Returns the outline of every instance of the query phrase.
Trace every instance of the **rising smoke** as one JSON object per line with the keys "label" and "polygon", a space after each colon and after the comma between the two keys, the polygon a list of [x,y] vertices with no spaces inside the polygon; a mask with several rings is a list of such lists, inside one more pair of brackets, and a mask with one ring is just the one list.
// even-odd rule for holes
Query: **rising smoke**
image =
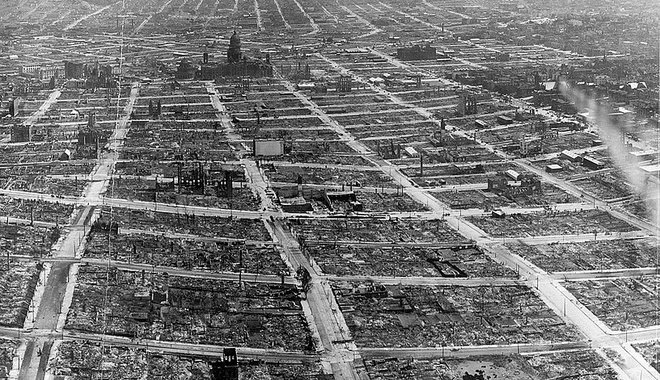
{"label": "rising smoke", "polygon": [[603,142],[607,145],[614,164],[621,172],[634,191],[645,203],[648,215],[647,216],[656,226],[660,225],[660,215],[658,211],[659,189],[657,181],[649,181],[648,175],[639,168],[640,161],[630,154],[625,142],[625,135],[627,127],[626,122],[619,119],[615,119],[611,116],[612,108],[607,102],[600,102],[566,82],[560,82],[560,90],[562,95],[571,101],[578,110],[587,109],[589,113],[589,121],[597,126]]}

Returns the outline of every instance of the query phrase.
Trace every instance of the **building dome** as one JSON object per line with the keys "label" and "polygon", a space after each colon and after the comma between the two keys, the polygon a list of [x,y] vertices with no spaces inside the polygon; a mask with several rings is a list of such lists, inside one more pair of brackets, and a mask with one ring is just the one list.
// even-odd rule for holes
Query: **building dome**
{"label": "building dome", "polygon": [[241,61],[241,43],[238,35],[235,30],[230,39],[229,47],[227,53],[228,63],[234,63]]}
{"label": "building dome", "polygon": [[230,48],[235,47],[239,48],[241,47],[241,43],[240,38],[236,32],[237,31],[234,31],[232,37],[231,35],[229,46]]}

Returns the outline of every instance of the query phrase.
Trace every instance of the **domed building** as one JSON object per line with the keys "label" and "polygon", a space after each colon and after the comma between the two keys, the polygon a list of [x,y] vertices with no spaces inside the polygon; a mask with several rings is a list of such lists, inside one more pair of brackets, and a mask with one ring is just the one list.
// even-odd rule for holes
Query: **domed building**
{"label": "domed building", "polygon": [[270,56],[267,54],[265,60],[246,57],[241,50],[241,41],[239,36],[235,30],[230,39],[227,51],[227,63],[219,63],[207,62],[202,64],[197,76],[201,80],[216,80],[222,78],[230,78],[243,77],[254,78],[273,77],[273,67],[270,61]]}
{"label": "domed building", "polygon": [[230,39],[229,47],[227,53],[227,58],[229,63],[236,63],[240,61],[242,57],[241,49],[241,45],[240,38],[235,30]]}

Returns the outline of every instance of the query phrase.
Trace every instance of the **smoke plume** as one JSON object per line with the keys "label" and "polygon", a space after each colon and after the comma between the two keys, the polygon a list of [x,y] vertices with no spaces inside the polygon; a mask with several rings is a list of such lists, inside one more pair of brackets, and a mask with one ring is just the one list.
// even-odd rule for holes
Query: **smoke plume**
{"label": "smoke plume", "polygon": [[626,181],[632,186],[634,192],[644,201],[648,213],[647,217],[657,226],[659,225],[658,201],[659,197],[658,181],[649,179],[648,175],[640,169],[638,160],[630,154],[625,142],[626,123],[611,117],[612,110],[609,104],[597,102],[594,98],[565,82],[560,82],[560,90],[562,95],[571,101],[578,110],[589,109],[589,121],[598,127],[600,136],[608,148],[614,164],[625,177]]}

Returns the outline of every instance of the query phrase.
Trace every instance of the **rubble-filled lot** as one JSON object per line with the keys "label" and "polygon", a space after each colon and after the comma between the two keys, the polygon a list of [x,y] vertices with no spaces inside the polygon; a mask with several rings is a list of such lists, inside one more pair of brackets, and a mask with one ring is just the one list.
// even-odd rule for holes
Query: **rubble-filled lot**
{"label": "rubble-filled lot", "polygon": [[[378,212],[382,213],[389,212],[422,212],[430,210],[426,206],[421,204],[413,199],[406,193],[397,193],[380,192],[354,191],[355,201],[360,203],[363,212]],[[322,212],[332,211],[338,213],[346,213],[354,211],[354,207],[349,199],[343,201],[338,199],[333,198],[331,202],[331,211],[326,200],[320,192],[316,196],[312,196],[312,204],[315,211]],[[328,196],[332,196],[332,192],[328,192]]]}
{"label": "rubble-filled lot", "polygon": [[604,211],[594,210],[572,212],[568,211],[550,212],[535,214],[507,214],[504,218],[482,217],[469,217],[466,219],[494,237],[519,237],[573,234],[626,232],[638,230],[637,228],[619,219]]}
{"label": "rubble-filled lot", "polygon": [[653,210],[657,209],[656,201],[652,199],[643,199],[638,196],[633,196],[632,198],[626,201],[620,202],[615,205],[614,208],[627,213],[637,218],[645,220],[650,221],[652,220],[654,211]]}
{"label": "rubble-filled lot", "polygon": [[379,170],[352,170],[332,168],[303,167],[285,166],[277,165],[275,171],[267,172],[271,182],[278,182],[297,183],[300,175],[304,184],[333,185],[348,185],[359,187],[363,186],[376,187],[385,187],[389,188],[398,186],[393,179]]}
{"label": "rubble-filled lot", "polygon": [[[157,184],[157,180],[149,180],[122,178],[114,180],[114,188],[112,192],[114,197],[141,201],[166,203],[195,206],[217,208],[247,210],[257,210],[259,206],[259,201],[248,187],[233,188],[231,199],[223,195],[225,192],[209,185],[204,194],[185,194],[178,193],[173,187],[171,182]],[[105,195],[110,196],[110,190],[107,190]]]}
{"label": "rubble-filled lot", "polygon": [[374,347],[415,347],[447,345],[451,346],[554,342],[572,341],[579,338],[575,329],[564,324],[559,317],[552,312],[531,289],[523,286],[513,286],[493,287],[489,286],[469,287],[445,286],[388,286],[354,283],[333,283],[333,290],[354,339],[359,346]]}
{"label": "rubble-filled lot", "polygon": [[15,165],[8,167],[0,168],[0,178],[16,178],[24,176],[35,176],[58,175],[79,176],[79,178],[90,173],[94,167],[94,161],[90,160],[87,161],[79,160],[77,161],[55,161],[47,164],[27,165]]}
{"label": "rubble-filled lot", "polygon": [[0,325],[11,327],[22,327],[25,319],[29,311],[29,306],[33,296],[39,277],[42,265],[35,262],[18,261],[10,260],[4,260],[0,265],[0,287],[3,291],[0,294]]}
{"label": "rubble-filled lot", "polygon": [[[316,155],[320,153],[325,154],[337,154],[341,153],[346,154],[355,154],[356,152],[347,144],[343,141],[334,141],[330,140],[320,141],[299,140],[291,142],[292,154],[301,154]],[[355,164],[361,164],[358,162],[352,162]]]}
{"label": "rubble-filled lot", "polygon": [[4,196],[0,196],[0,217],[7,216],[28,220],[66,224],[71,216],[75,206],[68,204],[62,204],[58,202],[52,202],[36,200],[30,200],[16,199]]}
{"label": "rubble-filled lot", "polygon": [[408,247],[365,247],[346,245],[313,245],[307,249],[324,273],[342,276],[358,274],[369,276],[398,276],[402,277],[411,276],[440,277],[516,277],[516,272],[495,262],[488,256],[476,247],[458,246],[444,249],[434,248]]}
{"label": "rubble-filled lot", "polygon": [[527,355],[491,356],[480,356],[463,359],[449,358],[445,360],[437,359],[400,359],[390,358],[365,360],[365,365],[371,380],[438,379],[443,380],[466,379],[504,379],[527,380],[546,380],[564,378],[576,378],[588,380],[617,380],[618,376],[605,360],[594,351],[585,350],[581,351],[563,351],[544,354]]}
{"label": "rubble-filled lot", "polygon": [[110,238],[110,249],[108,249],[108,234],[94,231],[90,233],[84,253],[86,257],[107,259],[109,251],[113,260],[135,263],[172,267],[176,267],[217,272],[227,271],[236,272],[242,271],[252,273],[276,275],[288,270],[276,248],[272,246],[258,245],[248,245],[241,243],[233,243],[187,239],[178,239],[141,234],[113,234]]}
{"label": "rubble-filled lot", "polygon": [[[268,128],[261,125],[269,120],[262,120],[260,125],[256,121],[245,121],[241,122],[239,131],[244,139],[258,138],[291,140],[300,139],[325,140],[338,140],[339,136],[336,131],[325,126],[320,126],[314,127],[307,125],[296,127],[300,119],[274,119],[275,124]],[[288,125],[289,120],[297,120],[293,125]]]}
{"label": "rubble-filled lot", "polygon": [[[58,154],[53,152],[62,151],[74,144],[64,143],[55,143],[53,144],[37,144],[27,145],[23,144],[11,145],[0,145],[0,163],[7,164],[17,164],[31,162],[50,162],[57,159]],[[11,170],[26,170],[18,166],[12,166]],[[44,169],[48,170],[46,165]]]}
{"label": "rubble-filled lot", "polygon": [[450,242],[459,243],[467,240],[452,228],[443,220],[394,219],[390,220],[376,219],[345,219],[310,220],[306,219],[290,219],[290,223],[295,231],[304,237],[305,241],[342,242],[387,242],[402,243],[425,242],[429,243],[438,242],[445,243]]}
{"label": "rubble-filled lot", "polygon": [[655,369],[660,371],[660,341],[657,340],[653,342],[634,344],[633,346],[648,362]]}
{"label": "rubble-filled lot", "polygon": [[72,304],[67,317],[65,328],[96,333],[106,332],[115,335],[180,342],[279,349],[294,351],[311,351],[315,347],[303,313],[298,290],[294,286],[242,283],[174,276],[169,276],[165,273],[133,272],[94,266],[81,266]]}
{"label": "rubble-filled lot", "polygon": [[[542,147],[538,146],[536,153],[540,153],[544,154],[551,153],[556,153],[565,150],[567,146],[573,149],[580,149],[590,147],[593,140],[596,136],[590,133],[578,132],[565,132],[556,134],[548,133],[544,135],[540,133],[536,136],[540,137],[543,136]],[[519,128],[504,129],[492,130],[479,133],[479,139],[494,146],[508,148],[512,141],[521,141],[526,138],[530,140],[529,131]],[[518,147],[512,151],[521,156],[525,156]]]}
{"label": "rubble-filled lot", "polygon": [[658,266],[656,254],[658,241],[653,238],[649,239],[591,241],[576,243],[529,245],[520,242],[514,243],[507,243],[507,248],[512,252],[519,255],[545,270],[551,272],[611,269],[647,267]]}
{"label": "rubble-filled lot", "polygon": [[230,147],[222,130],[206,129],[198,125],[190,125],[186,128],[200,128],[182,130],[174,125],[170,126],[162,123],[150,123],[143,127],[136,127],[129,130],[128,138],[123,149],[122,158],[128,159],[149,161],[156,160],[175,160],[179,154],[184,154],[185,158],[204,160],[220,161],[233,158]]}
{"label": "rubble-filled lot", "polygon": [[[62,342],[58,347],[57,356],[50,360],[50,366],[55,376],[64,376],[68,379],[79,380],[94,378],[110,378],[118,380],[143,379],[212,380],[212,363],[222,359],[211,360],[203,357],[187,356],[180,356],[149,351],[144,348],[139,348],[107,344],[102,347],[99,343],[75,340]],[[319,363],[311,361],[300,364],[285,364],[263,363],[239,359],[239,379],[302,380],[320,378],[322,371]]]}
{"label": "rubble-filled lot", "polygon": [[[521,168],[514,163],[489,163],[487,164],[473,164],[467,165],[463,164],[459,165],[454,164],[448,165],[437,165],[424,167],[423,172],[423,176],[421,176],[419,165],[406,168],[402,171],[420,186],[438,186],[443,180],[447,187],[452,186],[470,184],[483,184],[485,190],[489,178],[499,172],[503,172],[510,170],[521,172]],[[463,158],[463,152],[459,152],[459,156]]]}
{"label": "rubble-filled lot", "polygon": [[53,178],[46,176],[24,176],[10,182],[5,188],[6,190],[25,191],[46,194],[53,196],[80,196],[87,185],[87,181],[84,180]]}
{"label": "rubble-filled lot", "polygon": [[[255,219],[239,219],[204,216],[197,216],[193,214],[160,212],[148,210],[138,210],[119,208],[113,208],[112,217],[113,221],[118,223],[121,229],[132,229],[165,234],[169,233],[190,234],[208,237],[221,237],[252,240],[267,241],[271,240],[270,236],[264,226],[263,221]],[[109,220],[110,208],[106,207],[103,211],[103,216]]]}
{"label": "rubble-filled lot", "polygon": [[356,192],[357,201],[361,203],[366,211],[379,212],[418,212],[429,211],[428,207],[419,203],[406,194],[396,194],[380,192],[379,193],[363,192]]}
{"label": "rubble-filled lot", "polygon": [[570,182],[587,193],[600,199],[608,201],[613,200],[617,200],[623,198],[633,196],[633,188],[628,185],[623,178],[616,176],[611,173],[603,173],[572,181]]}
{"label": "rubble-filled lot", "polygon": [[12,367],[13,360],[17,349],[19,345],[18,341],[6,339],[0,339],[0,368],[4,368],[7,369],[6,375],[8,375],[8,372]]}
{"label": "rubble-filled lot", "polygon": [[568,281],[563,283],[564,287],[568,290],[585,306],[604,323],[612,329],[617,331],[621,331],[652,326],[660,324],[657,312],[659,306],[657,290],[660,278],[644,276],[637,278],[628,278],[609,280]]}
{"label": "rubble-filled lot", "polygon": [[[367,167],[373,164],[355,152],[350,151],[348,147],[345,148],[338,144],[344,144],[337,142],[337,146],[325,146],[322,144],[305,144],[298,142],[292,144],[292,152],[276,159],[283,160],[294,164],[299,163],[305,163],[329,165],[351,165]],[[296,148],[301,143],[300,149]],[[329,142],[331,144],[336,142]]]}
{"label": "rubble-filled lot", "polygon": [[[125,147],[120,151],[120,159],[136,160],[137,165],[150,165],[150,162],[159,160],[172,161],[178,158],[175,150],[170,147],[175,143],[164,144],[161,146],[157,143],[144,143],[136,142],[135,146]],[[194,147],[190,147],[186,149],[187,154],[183,158],[217,161],[234,160],[235,156],[229,143],[220,141],[211,141],[207,142],[198,140]],[[136,174],[134,172],[129,174]]]}
{"label": "rubble-filled lot", "polygon": [[531,194],[523,194],[525,193],[507,195],[503,194],[499,195],[489,191],[485,190],[448,191],[434,192],[431,193],[435,198],[448,205],[453,209],[466,209],[470,208],[491,209],[496,207],[509,206],[532,207],[543,206],[561,203],[579,202],[578,198],[572,196],[554,185],[542,183],[542,192]]}
{"label": "rubble-filled lot", "polygon": [[57,227],[52,228],[17,225],[12,225],[0,224],[0,251],[5,255],[27,255],[37,257],[41,257],[48,256],[52,245],[59,239],[61,232],[61,228]]}

